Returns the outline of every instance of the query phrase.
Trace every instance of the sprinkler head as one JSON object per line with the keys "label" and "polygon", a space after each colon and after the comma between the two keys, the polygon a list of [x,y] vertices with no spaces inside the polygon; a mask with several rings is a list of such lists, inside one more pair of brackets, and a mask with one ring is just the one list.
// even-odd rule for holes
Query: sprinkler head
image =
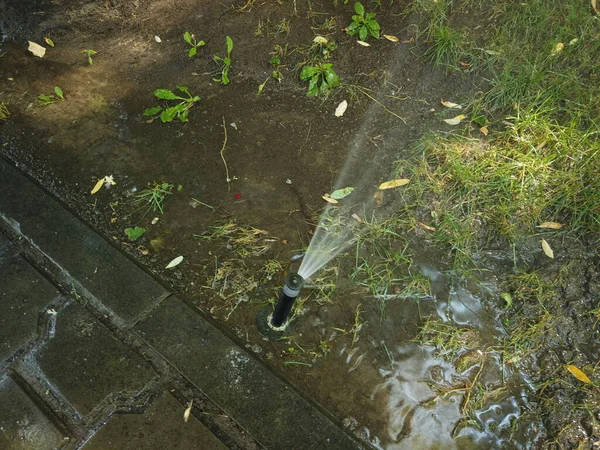
{"label": "sprinkler head", "polygon": [[279,329],[283,328],[294,303],[295,299],[299,294],[304,284],[304,278],[298,274],[290,274],[286,279],[279,300],[271,317],[270,316],[269,324],[272,328]]}

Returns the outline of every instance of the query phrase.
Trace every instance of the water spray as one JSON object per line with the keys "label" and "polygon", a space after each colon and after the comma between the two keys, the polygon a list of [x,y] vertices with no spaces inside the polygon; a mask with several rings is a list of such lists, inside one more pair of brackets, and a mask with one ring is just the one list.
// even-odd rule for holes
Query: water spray
{"label": "water spray", "polygon": [[296,298],[299,294],[305,282],[304,278],[298,274],[294,273],[289,275],[286,279],[280,296],[270,320],[270,326],[276,330],[284,328],[285,324]]}

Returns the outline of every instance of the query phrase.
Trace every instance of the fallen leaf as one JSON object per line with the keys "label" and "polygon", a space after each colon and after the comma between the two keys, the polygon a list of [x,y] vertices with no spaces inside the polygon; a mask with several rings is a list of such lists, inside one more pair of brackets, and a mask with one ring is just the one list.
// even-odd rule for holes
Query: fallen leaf
{"label": "fallen leaf", "polygon": [[373,197],[375,204],[376,207],[380,207],[382,205],[384,197],[384,193],[378,190],[374,193]]}
{"label": "fallen leaf", "polygon": [[353,212],[352,217],[360,223],[365,223],[363,219],[358,216],[358,214],[354,213]]}
{"label": "fallen leaf", "polygon": [[409,183],[411,181],[408,179],[396,179],[386,182],[383,183],[377,188],[381,190],[388,189],[389,189],[405,185]]}
{"label": "fallen leaf", "polygon": [[192,408],[193,402],[193,400],[191,400],[187,409],[185,410],[184,415],[184,422],[188,423],[187,422],[190,416]]}
{"label": "fallen leaf", "polygon": [[572,375],[580,381],[584,382],[585,383],[591,384],[591,381],[585,373],[575,366],[570,364],[567,368]]}
{"label": "fallen leaf", "polygon": [[355,41],[360,45],[366,47],[370,47],[370,44],[366,42],[359,40]]}
{"label": "fallen leaf", "polygon": [[92,195],[99,191],[103,185],[105,180],[105,178],[100,178],[96,183],[94,187],[91,191],[91,193]]}
{"label": "fallen leaf", "polygon": [[156,35],[155,34],[154,38],[157,43],[161,43],[162,41],[160,37]]}
{"label": "fallen leaf", "polygon": [[104,177],[104,185],[106,189],[111,188],[109,187],[116,184],[116,182],[114,180],[114,179],[113,175],[109,175]]}
{"label": "fallen leaf", "polygon": [[419,226],[420,226],[424,229],[430,231],[436,231],[436,228],[428,225],[421,222],[419,222]]}
{"label": "fallen leaf", "polygon": [[454,102],[447,101],[441,100],[441,104],[447,108],[460,109],[462,108],[462,105],[454,103]]}
{"label": "fallen leaf", "polygon": [[591,0],[591,4],[594,11],[594,12],[599,13],[600,13],[600,6],[598,6],[597,1],[598,0]]}
{"label": "fallen leaf", "polygon": [[383,37],[388,40],[392,42],[399,42],[399,38],[393,35],[385,35],[384,33]]}
{"label": "fallen leaf", "polygon": [[554,254],[552,249],[546,240],[542,239],[541,241],[541,245],[544,252],[549,258],[554,258]]}
{"label": "fallen leaf", "polygon": [[576,44],[579,40],[578,38],[575,38],[573,39],[567,44],[571,46],[572,45]]}
{"label": "fallen leaf", "polygon": [[165,269],[169,269],[174,267],[180,264],[184,258],[183,256],[179,256],[175,258],[170,262],[168,264],[165,268]]}
{"label": "fallen leaf", "polygon": [[453,118],[449,119],[444,119],[444,123],[445,122],[450,125],[456,125],[466,118],[466,116],[464,115],[458,115]]}
{"label": "fallen leaf", "polygon": [[484,126],[480,128],[480,132],[485,136],[487,136],[489,132],[488,128],[485,126]]}
{"label": "fallen leaf", "polygon": [[49,38],[48,37],[44,37],[44,41],[51,47],[54,47],[55,45],[53,41]]}
{"label": "fallen leaf", "polygon": [[43,47],[36,43],[31,41],[28,41],[29,44],[28,49],[32,54],[41,58],[45,55],[46,49],[47,48]]}
{"label": "fallen leaf", "polygon": [[553,50],[552,49],[551,56],[554,56],[564,50],[565,44],[561,42],[559,42],[559,44],[558,42]]}
{"label": "fallen leaf", "polygon": [[313,39],[313,42],[321,45],[325,45],[329,42],[328,41],[325,37],[318,35]]}
{"label": "fallen leaf", "polygon": [[343,100],[337,107],[335,111],[335,116],[338,117],[342,117],[345,112],[347,108],[348,104],[346,100]]}
{"label": "fallen leaf", "polygon": [[463,67],[469,67],[470,65],[469,63],[465,62],[461,62],[463,61],[459,62],[459,65]]}
{"label": "fallen leaf", "polygon": [[337,204],[338,202],[338,201],[332,198],[327,194],[326,194],[322,196],[323,199],[328,202],[332,204]]}
{"label": "fallen leaf", "polygon": [[347,187],[345,188],[337,190],[333,192],[328,196],[332,199],[339,200],[344,198],[350,194],[355,188],[353,187]]}
{"label": "fallen leaf", "polygon": [[544,222],[538,226],[536,227],[539,228],[552,229],[557,230],[563,228],[564,226],[563,224],[555,222]]}

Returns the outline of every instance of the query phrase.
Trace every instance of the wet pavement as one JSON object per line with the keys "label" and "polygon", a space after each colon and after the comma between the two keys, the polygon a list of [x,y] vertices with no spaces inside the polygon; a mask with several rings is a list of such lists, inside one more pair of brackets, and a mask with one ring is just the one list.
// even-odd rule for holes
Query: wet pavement
{"label": "wet pavement", "polygon": [[[174,448],[215,449],[360,449],[356,441],[337,425],[323,409],[289,385],[182,299],[177,297],[0,156],[0,352],[0,449],[118,449],[133,448],[156,449]],[[192,405],[186,421],[184,414]]]}

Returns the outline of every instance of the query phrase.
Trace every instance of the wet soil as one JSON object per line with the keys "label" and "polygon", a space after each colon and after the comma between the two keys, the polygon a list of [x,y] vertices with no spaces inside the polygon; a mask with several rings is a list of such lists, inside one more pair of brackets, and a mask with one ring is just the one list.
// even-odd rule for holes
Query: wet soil
{"label": "wet soil", "polygon": [[[493,352],[478,376],[489,378],[488,387],[503,382],[503,396],[484,400],[470,422],[463,422],[465,394],[455,380],[473,380],[429,348],[412,342],[429,315],[477,330],[494,345],[512,319],[500,307],[501,280],[517,263],[527,271],[540,266],[533,243],[524,243],[517,259],[512,248],[497,248],[479,256],[486,273],[475,283],[460,282],[447,274],[446,256],[425,249],[428,242],[416,233],[408,236],[417,269],[432,281],[432,295],[421,298],[399,298],[386,303],[385,314],[365,289],[350,282],[354,257],[332,263],[339,276],[329,277],[337,287],[331,297],[312,291],[295,321],[279,341],[266,340],[255,326],[260,310],[276,299],[285,272],[298,266],[289,262],[307,246],[324,203],[321,195],[344,185],[374,186],[393,177],[397,161],[410,161],[412,144],[430,130],[440,130],[439,98],[460,100],[474,94],[484,81],[431,66],[418,57],[423,52],[414,42],[416,19],[402,14],[405,4],[388,5],[378,17],[386,34],[397,35],[398,44],[382,39],[365,48],[343,32],[353,7],[330,2],[217,1],[103,1],[7,1],[0,23],[4,41],[0,47],[0,101],[6,102],[12,115],[0,124],[3,153],[111,241],[160,277],[273,368],[330,411],[346,427],[376,448],[518,448],[551,447],[554,440],[565,448],[598,440],[597,415],[570,410],[571,394],[559,385],[543,398],[564,398],[564,410],[543,420],[534,413],[538,366],[549,360],[547,370],[556,370],[568,363],[598,361],[596,322],[585,312],[598,307],[598,258],[575,250],[577,270],[563,290],[565,305],[557,298],[557,335],[545,358],[531,360],[529,372],[507,367]],[[344,85],[327,99],[307,97],[297,74],[316,33],[337,41],[331,60]],[[189,123],[147,123],[143,110],[160,103],[151,94],[157,88],[174,89],[181,84],[203,98],[190,110]],[[241,254],[226,240],[200,240],[193,235],[209,234],[228,221],[265,230],[259,254]],[[183,186],[166,199],[164,215],[139,209],[133,202],[137,193],[155,181]],[[211,55],[224,55],[226,34],[234,40],[230,85],[224,86],[212,81],[218,70]],[[272,78],[269,60],[278,45],[288,50],[282,58],[282,83]],[[47,35],[57,44],[40,59],[27,52],[27,39],[42,44]],[[190,59],[182,35],[188,30],[207,43]],[[39,107],[38,94],[52,94],[55,85],[62,88],[66,101]],[[137,242],[128,241],[123,229],[143,225],[149,231]],[[98,179],[112,174],[117,185],[89,194]],[[390,212],[401,197],[387,192],[382,205]],[[351,105],[342,118],[334,117],[335,107],[344,99]],[[185,262],[173,269],[164,270],[168,262],[182,254]],[[550,280],[560,268],[559,263],[545,266]],[[90,66],[82,49],[97,51]],[[265,271],[266,263],[277,261],[279,270]],[[522,315],[534,318],[540,310],[533,307]],[[354,335],[357,313],[364,327]],[[577,425],[558,435],[571,419]],[[257,96],[257,86],[268,79],[262,94]],[[276,26],[289,20],[289,32]]]}

